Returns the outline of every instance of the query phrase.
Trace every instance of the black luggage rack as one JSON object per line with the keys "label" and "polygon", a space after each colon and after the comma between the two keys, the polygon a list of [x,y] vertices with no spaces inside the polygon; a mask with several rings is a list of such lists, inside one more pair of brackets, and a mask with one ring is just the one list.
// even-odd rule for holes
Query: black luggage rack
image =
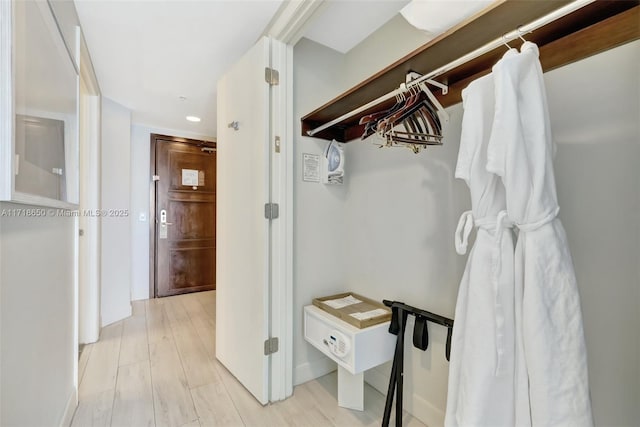
{"label": "black luggage rack", "polygon": [[402,427],[403,395],[403,369],[404,347],[404,337],[408,316],[413,314],[416,318],[413,335],[413,343],[415,347],[425,351],[429,346],[427,323],[428,321],[447,327],[446,357],[449,361],[450,355],[452,332],[454,320],[396,301],[382,300],[384,304],[392,309],[392,317],[389,329],[389,333],[397,335],[397,339],[383,418],[382,427],[389,426],[389,424],[394,395],[397,390],[396,409],[396,427]]}

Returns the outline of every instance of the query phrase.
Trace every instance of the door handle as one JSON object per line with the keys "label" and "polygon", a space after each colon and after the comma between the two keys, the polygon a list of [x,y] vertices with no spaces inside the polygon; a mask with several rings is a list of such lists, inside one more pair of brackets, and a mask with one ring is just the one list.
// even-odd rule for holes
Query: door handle
{"label": "door handle", "polygon": [[173,225],[173,223],[171,223],[167,222],[167,213],[165,209],[162,209],[160,213],[160,224],[163,225]]}

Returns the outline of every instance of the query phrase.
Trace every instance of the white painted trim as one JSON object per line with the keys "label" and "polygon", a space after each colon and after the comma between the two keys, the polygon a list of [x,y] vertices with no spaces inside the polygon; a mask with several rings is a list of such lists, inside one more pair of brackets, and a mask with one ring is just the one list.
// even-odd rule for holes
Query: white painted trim
{"label": "white painted trim", "polygon": [[78,210],[79,205],[49,198],[20,192],[14,192],[11,201],[12,203],[25,204],[33,206],[39,206],[48,208],[47,216],[62,215],[58,210]]}
{"label": "white painted trim", "polygon": [[70,426],[78,404],[78,394],[76,389],[74,389],[69,397],[61,420],[59,426],[62,427],[66,427]]}
{"label": "white painted trim", "polygon": [[[291,263],[289,259],[288,244],[290,237],[287,233],[288,223],[292,221],[287,214],[291,200],[288,192],[288,151],[292,150],[291,144],[287,139],[290,134],[290,121],[287,116],[292,99],[291,93],[287,90],[291,80],[289,58],[289,47],[284,43],[271,39],[270,67],[279,71],[279,85],[271,87],[271,135],[269,143],[271,162],[271,201],[279,204],[280,218],[271,221],[271,336],[278,337],[280,344],[279,351],[271,356],[271,365],[270,380],[271,384],[270,401],[282,400],[292,394],[292,331],[292,287],[288,270]],[[275,137],[280,137],[280,153],[275,152]]]}
{"label": "white painted trim", "polygon": [[[2,363],[2,344],[1,346],[2,338],[2,328],[0,327],[0,366],[2,366],[1,361]],[[0,262],[0,286],[2,286],[2,263]],[[3,224],[2,218],[0,218],[0,240],[2,240],[2,222]],[[2,309],[1,311],[2,303],[2,299],[0,295],[0,320],[2,317]],[[2,246],[1,241],[0,242],[0,260],[2,259]],[[2,405],[0,403],[0,421],[2,418],[2,408],[1,410]],[[2,382],[2,371],[0,368],[0,385]],[[2,402],[2,397],[1,386],[0,389],[0,402]],[[0,207],[2,207],[2,203],[0,201]],[[1,327],[1,319],[0,321],[0,325]]]}
{"label": "white painted trim", "polygon": [[325,4],[325,0],[304,0],[300,1],[290,1],[284,2],[268,25],[263,35],[268,36],[293,46],[302,38],[305,29],[318,9]]}
{"label": "white painted trim", "polygon": [[283,151],[285,163],[285,176],[284,189],[286,203],[282,210],[284,217],[283,223],[284,227],[284,267],[286,320],[284,337],[287,339],[283,345],[286,361],[286,373],[285,396],[289,398],[293,393],[293,324],[294,320],[293,309],[294,304],[293,291],[293,211],[294,153],[293,145],[296,141],[293,134],[294,124],[293,101],[293,45],[289,43],[286,47],[286,71],[287,77],[284,84],[286,88],[286,114],[285,131],[283,137]]}
{"label": "white painted trim", "polygon": [[[445,413],[439,408],[435,406],[420,396],[416,393],[404,393],[404,409],[420,421],[429,426],[439,426],[444,425],[444,421]],[[390,364],[386,364],[387,369],[379,367],[369,370],[365,372],[365,381],[385,396],[386,395],[389,383]]]}
{"label": "white painted trim", "polygon": [[85,39],[81,27],[80,30],[80,47],[79,51],[80,55],[80,75],[85,81],[87,88],[92,95],[101,95],[100,87],[95,72]]}
{"label": "white painted trim", "polygon": [[299,385],[323,376],[337,370],[337,364],[329,358],[324,357],[318,360],[301,364],[296,366],[294,374],[294,385]]}
{"label": "white painted trim", "polygon": [[[383,372],[383,368],[379,367],[376,367],[365,372],[365,381],[369,384],[374,388],[384,395],[386,395],[389,383],[389,375],[384,373]],[[381,366],[388,366],[386,364]]]}
{"label": "white painted trim", "polygon": [[[404,405],[406,410],[422,422],[429,426],[438,426],[444,424],[444,412],[426,400],[415,393],[405,393]],[[294,385],[299,385],[331,373],[337,369],[337,364],[328,358],[324,358],[301,364],[295,367],[294,378]],[[364,378],[367,383],[384,395],[386,395],[389,382],[388,369],[378,367],[365,372]]]}
{"label": "white painted trim", "polygon": [[[284,2],[263,34],[271,38],[271,67],[279,70],[279,85],[272,89],[272,116],[274,120],[268,145],[272,155],[272,201],[280,204],[280,218],[272,222],[271,271],[271,335],[279,338],[279,352],[271,356],[270,369],[270,401],[282,400],[292,395],[295,376],[293,370],[293,178],[294,165],[293,160],[294,129],[293,100],[293,46],[301,38],[306,25],[325,0],[304,0],[293,2]],[[279,154],[274,152],[273,145],[276,134],[281,139],[281,150]]]}
{"label": "white painted trim", "polygon": [[104,327],[121,320],[131,316],[132,314],[132,308],[131,304],[126,305],[128,306],[123,307],[116,312],[115,311],[111,313],[110,312],[111,316],[105,317],[101,312],[102,327]]}
{"label": "white painted trim", "polygon": [[79,307],[79,287],[80,273],[79,269],[80,265],[80,260],[79,256],[80,252],[79,229],[79,224],[80,218],[76,217],[74,219],[74,234],[73,238],[74,242],[74,255],[73,259],[74,269],[73,305],[73,333],[72,354],[76,356],[73,359],[73,383],[75,391],[79,389]]}
{"label": "white painted trim", "polygon": [[[273,307],[274,301],[278,301],[280,288],[279,283],[273,281],[274,271],[274,264],[273,258],[278,253],[271,250],[273,246],[272,237],[272,228],[274,221],[266,220],[262,221],[264,225],[263,232],[265,236],[260,256],[264,258],[263,279],[264,286],[262,298],[263,308],[262,335],[265,340],[278,336],[280,315],[279,307]],[[273,168],[271,154],[271,147],[274,131],[272,105],[272,90],[265,80],[264,89],[264,109],[259,113],[263,114],[262,122],[266,127],[262,143],[263,147],[263,152],[260,160],[264,169],[264,179],[262,192],[265,204],[272,201],[273,175]],[[279,355],[272,356],[263,354],[263,367],[262,371],[263,377],[261,394],[258,396],[254,395],[262,405],[266,404],[272,400],[281,400],[272,396],[272,389],[278,389],[281,374],[277,360]],[[262,49],[262,63],[271,67],[271,40],[264,36],[258,44]],[[256,70],[261,74],[263,70]]]}
{"label": "white painted trim", "polygon": [[[79,388],[79,296],[80,266],[80,243],[79,239],[80,217],[74,217],[74,234],[73,238],[74,242],[74,252],[73,261],[74,265],[73,308],[73,332],[72,355],[76,355],[73,358],[73,384],[76,395]],[[80,123],[79,116],[80,105],[79,98],[81,91],[81,83],[79,78],[77,78],[76,97],[76,115],[78,118],[76,121],[77,128],[78,148],[77,154],[78,180],[80,179],[79,172],[80,161],[79,152]],[[80,42],[80,34],[79,27],[76,27],[76,48],[79,48]],[[79,187],[80,183],[78,181],[78,201],[79,199]]]}
{"label": "white painted trim", "polygon": [[[14,104],[13,89],[13,74],[14,70],[12,56],[12,1],[0,1],[0,201],[10,199],[13,187],[13,108]],[[0,345],[0,362],[2,357],[2,349]],[[0,219],[0,233],[2,228],[2,223]],[[0,371],[0,381],[3,376]],[[0,401],[2,401],[2,396],[0,391]],[[2,276],[0,270],[0,282]],[[2,251],[0,246],[0,256]]]}
{"label": "white painted trim", "polygon": [[444,425],[445,413],[417,394],[416,393],[412,393],[408,402],[404,405],[406,410],[413,416],[428,426],[440,426]]}
{"label": "white painted trim", "polygon": [[[81,209],[99,209],[101,205],[100,200],[101,187],[100,183],[101,167],[100,149],[101,129],[101,100],[99,89],[84,40],[80,33],[80,77],[78,106],[79,110],[78,117],[79,128],[78,132],[79,142],[79,169],[80,185],[79,198]],[[79,259],[78,340],[83,344],[96,342],[99,338],[100,326],[100,296],[101,292],[100,283],[100,257],[101,245],[100,218],[84,217],[79,220],[84,233],[79,249],[82,253]]]}
{"label": "white painted trim", "polygon": [[14,71],[12,49],[12,1],[0,1],[0,172],[0,200],[10,201],[13,188],[13,152],[14,154],[13,121],[14,100],[13,93],[13,77]]}
{"label": "white painted trim", "polygon": [[[100,327],[100,283],[101,219],[92,217],[81,217],[81,227],[84,231],[83,240],[80,248],[83,252],[81,260],[82,264],[80,268],[81,279],[80,286],[82,286],[80,293],[79,307],[80,313],[79,339],[81,343],[91,343],[98,340]],[[85,128],[80,135],[84,134],[85,141],[81,141],[81,178],[80,182],[81,188],[80,195],[81,209],[100,209],[100,203],[100,106],[101,102],[99,96],[86,95],[84,110],[80,114],[81,123]]]}

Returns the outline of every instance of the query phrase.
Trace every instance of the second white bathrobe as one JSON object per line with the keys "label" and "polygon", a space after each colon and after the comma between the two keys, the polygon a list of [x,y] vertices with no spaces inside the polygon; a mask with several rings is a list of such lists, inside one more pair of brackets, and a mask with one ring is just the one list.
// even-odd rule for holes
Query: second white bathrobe
{"label": "second white bathrobe", "polygon": [[543,74],[538,58],[538,48],[534,43],[524,42],[520,54],[507,56],[493,67],[495,87],[495,116],[489,145],[487,169],[502,177],[505,187],[508,214],[519,230],[515,256],[516,370],[516,413],[515,426],[552,427],[585,427],[593,425],[589,394],[586,352],[580,303],[575,275],[565,232],[557,216],[559,212],[552,161],[554,150],[551,136]]}

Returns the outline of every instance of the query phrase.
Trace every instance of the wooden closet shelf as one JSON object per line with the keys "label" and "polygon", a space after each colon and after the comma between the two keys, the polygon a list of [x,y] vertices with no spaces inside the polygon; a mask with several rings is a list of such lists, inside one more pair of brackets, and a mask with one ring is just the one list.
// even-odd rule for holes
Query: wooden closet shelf
{"label": "wooden closet shelf", "polygon": [[[505,0],[495,4],[424,45],[302,118],[302,135],[307,136],[307,132],[398,88],[399,84],[405,81],[406,73],[413,71],[424,74],[436,69],[523,25],[535,20],[571,2],[570,0],[538,1]],[[562,66],[640,38],[640,0],[598,0],[523,37],[539,45],[541,61],[544,71]],[[435,94],[445,107],[461,102],[461,90],[475,79],[489,72],[506,50],[502,47],[489,52],[434,79],[449,85],[449,93],[444,96],[439,92]],[[358,124],[360,117],[392,106],[396,100],[391,99],[356,116],[347,119],[315,135],[318,138],[348,142],[361,136],[364,128]]]}

